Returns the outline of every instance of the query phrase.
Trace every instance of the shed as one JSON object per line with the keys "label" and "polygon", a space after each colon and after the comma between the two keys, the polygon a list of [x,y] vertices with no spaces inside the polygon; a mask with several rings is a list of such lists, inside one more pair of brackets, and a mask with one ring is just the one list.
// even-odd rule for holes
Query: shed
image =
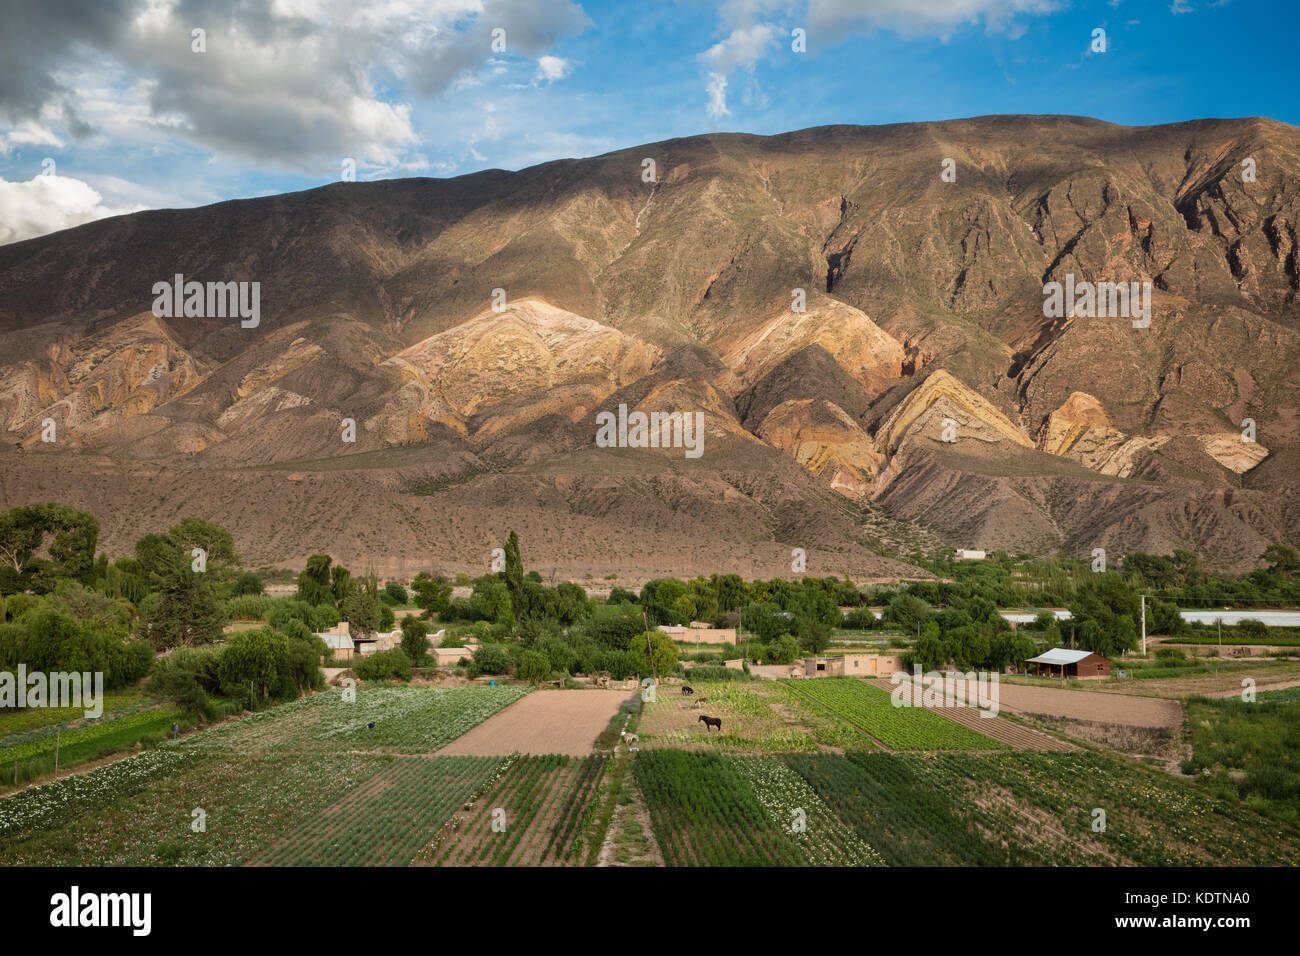
{"label": "shed", "polygon": [[353,657],[354,647],[352,638],[347,634],[332,630],[319,633],[315,635],[322,639],[330,650],[331,657],[336,660],[349,660]]}
{"label": "shed", "polygon": [[1028,672],[1052,677],[1087,678],[1106,677],[1110,676],[1110,661],[1101,655],[1085,650],[1072,650],[1061,648],[1054,648],[1040,655],[1026,660],[1026,664],[1031,665]]}
{"label": "shed", "polygon": [[804,676],[809,677],[844,676],[845,672],[845,661],[843,656],[829,656],[827,657],[811,657],[803,658],[801,662],[803,666]]}

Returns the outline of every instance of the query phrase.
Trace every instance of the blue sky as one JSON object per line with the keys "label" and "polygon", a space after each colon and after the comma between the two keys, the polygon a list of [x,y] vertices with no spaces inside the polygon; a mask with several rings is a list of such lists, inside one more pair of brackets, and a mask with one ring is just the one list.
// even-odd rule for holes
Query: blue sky
{"label": "blue sky", "polygon": [[[243,0],[68,0],[83,13],[53,12],[47,0],[21,0],[0,34],[0,242],[14,241],[116,212],[208,202],[308,188],[339,179],[344,157],[355,159],[358,180],[418,175],[452,176],[492,167],[513,168],[710,131],[773,133],[832,123],[879,124],[1001,113],[1078,114],[1134,126],[1208,117],[1261,115],[1300,124],[1294,61],[1300,25],[1296,4],[1255,0],[1097,0],[728,0],[724,3],[549,0]],[[806,53],[791,50],[794,28],[806,30]],[[1097,28],[1106,30],[1106,52],[1089,50]],[[504,50],[491,48],[492,30],[504,29]],[[195,27],[204,29],[203,51],[195,50]]]}

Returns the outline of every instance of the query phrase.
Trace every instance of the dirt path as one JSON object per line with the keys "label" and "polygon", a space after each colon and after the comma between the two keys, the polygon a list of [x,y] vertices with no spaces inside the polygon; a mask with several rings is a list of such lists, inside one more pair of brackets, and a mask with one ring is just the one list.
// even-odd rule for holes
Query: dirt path
{"label": "dirt path", "polygon": [[586,755],[591,753],[596,739],[619,709],[627,694],[621,691],[591,689],[587,690],[548,690],[531,693],[477,726],[439,751],[437,755],[507,756],[514,753]]}
{"label": "dirt path", "polygon": [[[1013,713],[1036,714],[1140,727],[1181,727],[1183,717],[1181,704],[1173,700],[1108,693],[1104,694],[1044,687],[1032,687],[998,682],[998,709]],[[881,689],[890,689],[886,680]]]}
{"label": "dirt path", "polygon": [[[1257,678],[1255,689],[1256,693],[1267,691],[1285,690],[1293,687],[1300,686],[1300,678],[1268,683]],[[1227,698],[1239,697],[1243,689],[1238,686],[1229,690],[1221,690],[1204,693],[1205,697],[1226,699]]]}

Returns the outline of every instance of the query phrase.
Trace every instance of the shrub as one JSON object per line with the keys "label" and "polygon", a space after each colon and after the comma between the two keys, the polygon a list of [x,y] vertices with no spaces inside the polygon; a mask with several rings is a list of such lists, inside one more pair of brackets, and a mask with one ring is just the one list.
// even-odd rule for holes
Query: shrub
{"label": "shrub", "polygon": [[477,648],[473,655],[474,672],[494,675],[507,673],[511,663],[509,654],[503,646],[492,644],[484,644]]}
{"label": "shrub", "polygon": [[353,668],[360,679],[369,681],[392,679],[409,681],[412,674],[411,659],[400,648],[377,653],[361,659]]}
{"label": "shrub", "polygon": [[1235,633],[1243,637],[1256,638],[1263,638],[1268,636],[1268,628],[1263,622],[1255,619],[1242,619],[1235,628]]}
{"label": "shrub", "polygon": [[236,596],[262,596],[264,591],[264,583],[258,575],[250,571],[244,571],[236,580],[232,589],[232,594]]}
{"label": "shrub", "polygon": [[524,651],[520,656],[515,675],[521,680],[536,684],[546,681],[549,677],[552,670],[551,664],[547,657],[538,651],[530,649]]}
{"label": "shrub", "polygon": [[274,598],[259,594],[240,594],[225,601],[225,610],[228,617],[232,620],[266,620],[268,615],[275,604]]}
{"label": "shrub", "polygon": [[405,606],[408,602],[408,593],[403,585],[394,581],[390,581],[385,585],[384,592],[385,598],[392,603],[399,606]]}

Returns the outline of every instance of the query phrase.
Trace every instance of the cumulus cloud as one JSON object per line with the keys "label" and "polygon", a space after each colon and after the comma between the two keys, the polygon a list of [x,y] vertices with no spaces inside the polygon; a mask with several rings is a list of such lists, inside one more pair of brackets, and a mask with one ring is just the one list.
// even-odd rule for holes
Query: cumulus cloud
{"label": "cumulus cloud", "polygon": [[137,211],[144,207],[112,208],[104,205],[100,194],[86,183],[78,179],[54,175],[39,175],[26,182],[11,182],[0,178],[0,245],[38,236],[109,216]]}
{"label": "cumulus cloud", "polygon": [[[493,68],[502,56],[535,59],[547,80],[561,77],[569,64],[546,53],[561,36],[583,30],[590,22],[574,0],[391,0],[375,5],[346,0],[277,0],[271,3],[231,3],[226,0],[43,0],[0,30],[0,120],[19,125],[57,110],[74,137],[89,131],[67,73],[90,50],[124,75],[122,106],[129,111],[143,101],[151,122],[196,145],[227,154],[309,173],[348,155],[375,166],[396,166],[419,139],[403,96],[437,97],[467,74]],[[192,30],[205,30],[205,53],[192,49]],[[505,30],[505,51],[492,50],[493,30]]]}
{"label": "cumulus cloud", "polygon": [[571,70],[571,65],[568,60],[550,55],[544,55],[538,59],[538,79],[548,82],[554,82],[564,78]]}

